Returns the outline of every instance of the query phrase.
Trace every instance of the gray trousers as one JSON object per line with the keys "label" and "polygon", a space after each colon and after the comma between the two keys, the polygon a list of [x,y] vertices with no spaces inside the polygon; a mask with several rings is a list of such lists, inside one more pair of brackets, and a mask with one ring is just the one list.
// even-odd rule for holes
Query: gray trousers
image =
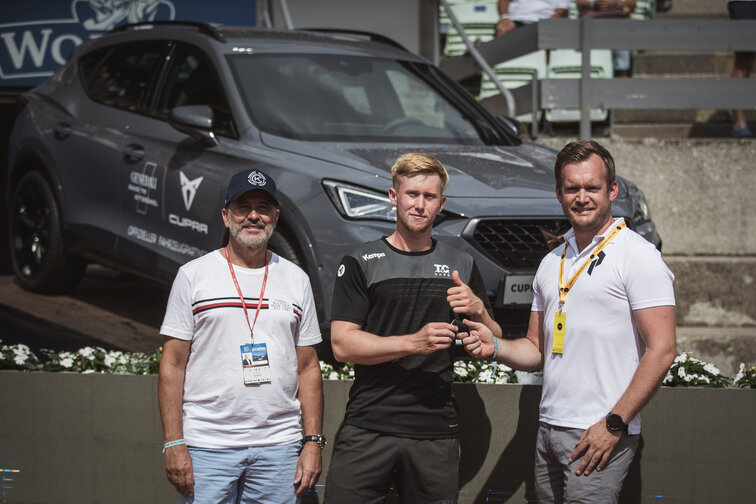
{"label": "gray trousers", "polygon": [[535,479],[538,504],[589,504],[607,504],[616,503],[625,478],[638,446],[639,436],[623,434],[611,455],[608,463],[602,471],[593,471],[588,475],[577,476],[575,472],[582,461],[580,457],[569,465],[568,460],[584,430],[560,427],[542,423],[539,427],[536,446]]}

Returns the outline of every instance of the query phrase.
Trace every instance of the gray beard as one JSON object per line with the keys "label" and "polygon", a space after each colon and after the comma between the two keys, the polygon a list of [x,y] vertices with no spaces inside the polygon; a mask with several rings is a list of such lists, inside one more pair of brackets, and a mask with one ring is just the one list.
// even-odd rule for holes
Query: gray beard
{"label": "gray beard", "polygon": [[265,226],[262,234],[255,238],[245,235],[242,231],[244,225],[229,225],[229,234],[241,245],[248,248],[258,248],[262,246],[266,246],[272,236],[274,229],[272,225],[269,224]]}

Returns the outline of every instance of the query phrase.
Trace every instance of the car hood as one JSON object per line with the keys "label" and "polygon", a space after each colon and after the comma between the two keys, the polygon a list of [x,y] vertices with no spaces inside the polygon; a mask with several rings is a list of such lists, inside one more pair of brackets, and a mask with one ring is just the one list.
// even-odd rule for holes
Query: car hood
{"label": "car hood", "polygon": [[[396,159],[407,152],[418,151],[431,153],[445,165],[450,177],[449,185],[445,191],[447,198],[467,198],[488,199],[492,198],[537,199],[555,200],[553,167],[556,154],[551,149],[527,142],[517,146],[470,146],[427,144],[355,144],[293,141],[263,134],[263,140],[268,146],[318,159],[327,163],[341,166],[331,174],[324,174],[324,178],[335,178],[347,182],[364,184],[365,176],[382,179],[377,183],[372,183],[373,187],[384,189],[390,182],[390,170]],[[342,169],[351,168],[354,172]]]}

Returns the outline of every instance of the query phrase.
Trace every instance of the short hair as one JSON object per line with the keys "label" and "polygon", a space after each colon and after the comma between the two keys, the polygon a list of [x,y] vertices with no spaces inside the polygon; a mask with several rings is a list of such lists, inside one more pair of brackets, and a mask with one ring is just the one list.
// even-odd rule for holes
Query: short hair
{"label": "short hair", "polygon": [[597,142],[593,140],[582,140],[569,143],[558,153],[555,165],[555,173],[556,185],[558,189],[562,189],[563,167],[568,164],[581,162],[587,160],[591,155],[595,154],[601,158],[606,169],[606,178],[607,188],[610,188],[616,179],[615,166],[614,160],[609,151]]}
{"label": "short hair", "polygon": [[440,177],[442,186],[442,191],[447,187],[449,179],[448,173],[442,163],[432,155],[426,153],[414,152],[410,152],[399,157],[391,169],[392,183],[396,189],[397,183],[399,177],[411,177],[420,174],[430,175],[435,174]]}

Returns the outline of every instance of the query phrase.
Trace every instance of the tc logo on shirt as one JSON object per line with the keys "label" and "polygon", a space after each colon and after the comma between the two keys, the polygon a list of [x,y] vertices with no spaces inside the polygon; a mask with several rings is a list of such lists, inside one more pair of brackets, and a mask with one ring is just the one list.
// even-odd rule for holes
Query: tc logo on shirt
{"label": "tc logo on shirt", "polygon": [[435,270],[434,275],[437,277],[450,277],[450,268],[448,265],[442,264],[434,264]]}

